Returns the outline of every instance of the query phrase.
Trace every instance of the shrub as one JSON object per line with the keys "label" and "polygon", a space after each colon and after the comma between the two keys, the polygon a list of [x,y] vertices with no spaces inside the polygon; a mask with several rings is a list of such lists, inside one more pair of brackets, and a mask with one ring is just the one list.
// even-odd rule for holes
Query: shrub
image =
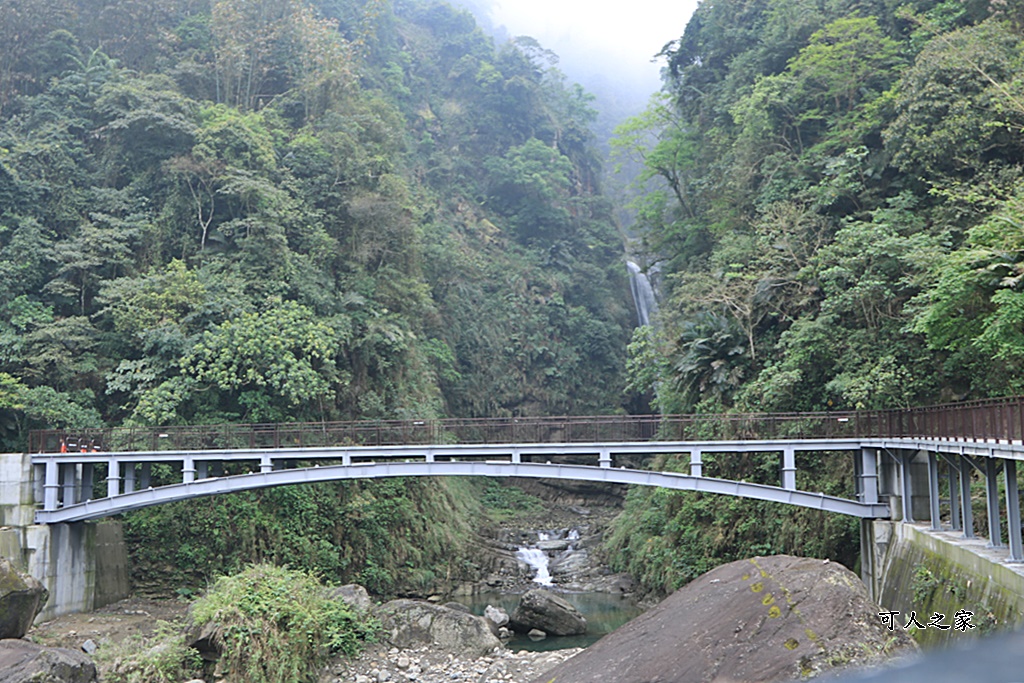
{"label": "shrub", "polygon": [[374,639],[377,627],[376,623],[356,615],[347,604],[326,599],[324,586],[310,573],[268,565],[254,565],[235,575],[218,579],[207,594],[192,605],[192,616],[198,628],[214,623],[218,636],[216,644],[221,650],[221,668],[232,677],[252,683],[295,683],[315,680],[330,654],[340,653],[348,656],[358,654],[364,642]]}

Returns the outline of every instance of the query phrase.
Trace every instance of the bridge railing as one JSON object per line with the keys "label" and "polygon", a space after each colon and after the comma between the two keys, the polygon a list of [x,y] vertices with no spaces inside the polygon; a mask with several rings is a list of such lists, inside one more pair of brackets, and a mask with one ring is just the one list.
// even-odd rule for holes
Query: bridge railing
{"label": "bridge railing", "polygon": [[203,425],[152,427],[129,427],[92,430],[37,430],[30,433],[29,450],[33,453],[68,451],[102,452],[260,448],[370,446],[425,444],[472,444],[629,442],[663,440],[751,440],[837,438],[927,438],[1001,442],[1024,441],[1024,396],[894,410],[785,413],[743,413],[696,415],[632,415],[358,421],[301,423]]}

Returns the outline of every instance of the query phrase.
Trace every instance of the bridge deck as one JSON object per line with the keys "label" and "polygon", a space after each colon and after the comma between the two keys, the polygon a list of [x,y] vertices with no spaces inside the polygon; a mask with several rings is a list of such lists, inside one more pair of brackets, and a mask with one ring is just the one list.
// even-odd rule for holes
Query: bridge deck
{"label": "bridge deck", "polygon": [[[1011,560],[1024,560],[1015,462],[1024,459],[1024,397],[902,410],[772,414],[520,418],[257,425],[229,425],[34,432],[30,440],[41,524],[90,519],[173,500],[292,483],[395,476],[513,476],[578,479],[703,491],[782,502],[870,518],[891,516],[887,500],[899,500],[893,512],[912,522],[918,501],[925,499],[933,528],[939,528],[946,513],[951,527],[973,536],[971,480],[980,471],[994,547],[1001,545],[1000,524],[1008,524]],[[851,498],[836,498],[797,488],[797,453],[803,451],[853,453],[855,489]],[[727,480],[706,475],[704,453],[767,453],[779,456],[778,484]],[[688,472],[654,471],[637,467],[637,459],[666,453],[688,456]],[[151,476],[153,464],[169,464],[181,475],[159,481]],[[943,468],[950,481],[940,498],[939,471]],[[106,482],[105,496],[96,497],[95,490]]]}

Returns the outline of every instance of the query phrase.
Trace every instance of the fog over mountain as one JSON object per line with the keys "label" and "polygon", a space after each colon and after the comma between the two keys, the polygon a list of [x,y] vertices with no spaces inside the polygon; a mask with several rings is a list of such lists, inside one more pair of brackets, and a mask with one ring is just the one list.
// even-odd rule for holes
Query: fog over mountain
{"label": "fog over mountain", "polygon": [[665,0],[639,0],[620,4],[595,3],[582,0],[455,0],[458,4],[473,12],[480,24],[499,40],[522,35],[532,36],[560,57],[559,67],[571,81],[578,82],[600,99],[602,118],[620,119],[642,109],[651,94],[660,88],[660,72],[665,60],[654,57],[665,44],[680,37],[697,4],[696,0],[669,2]]}

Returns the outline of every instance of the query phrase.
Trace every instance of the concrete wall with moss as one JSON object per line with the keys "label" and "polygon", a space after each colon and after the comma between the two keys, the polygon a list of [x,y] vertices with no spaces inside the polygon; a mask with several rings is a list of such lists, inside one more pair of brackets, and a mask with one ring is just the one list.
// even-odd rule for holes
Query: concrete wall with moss
{"label": "concrete wall with moss", "polygon": [[49,525],[34,525],[35,499],[32,465],[28,456],[20,454],[0,454],[0,554],[21,571],[31,575],[42,582],[49,592],[49,599],[37,621],[47,620],[66,613],[88,611],[126,597],[129,590],[126,550],[119,522],[115,520]]}
{"label": "concrete wall with moss", "polygon": [[984,552],[984,540],[959,543],[953,535],[932,533],[923,526],[897,522],[875,521],[872,526],[877,562],[874,591],[877,601],[884,609],[898,611],[898,629],[908,622],[912,612],[916,612],[917,620],[926,626],[934,613],[944,614],[943,624],[952,625],[955,614],[962,609],[971,612],[974,629],[962,632],[953,628],[942,630],[933,626],[920,630],[912,629],[916,640],[924,647],[952,644],[958,640],[1024,624],[1024,568],[1001,561],[996,553]]}

